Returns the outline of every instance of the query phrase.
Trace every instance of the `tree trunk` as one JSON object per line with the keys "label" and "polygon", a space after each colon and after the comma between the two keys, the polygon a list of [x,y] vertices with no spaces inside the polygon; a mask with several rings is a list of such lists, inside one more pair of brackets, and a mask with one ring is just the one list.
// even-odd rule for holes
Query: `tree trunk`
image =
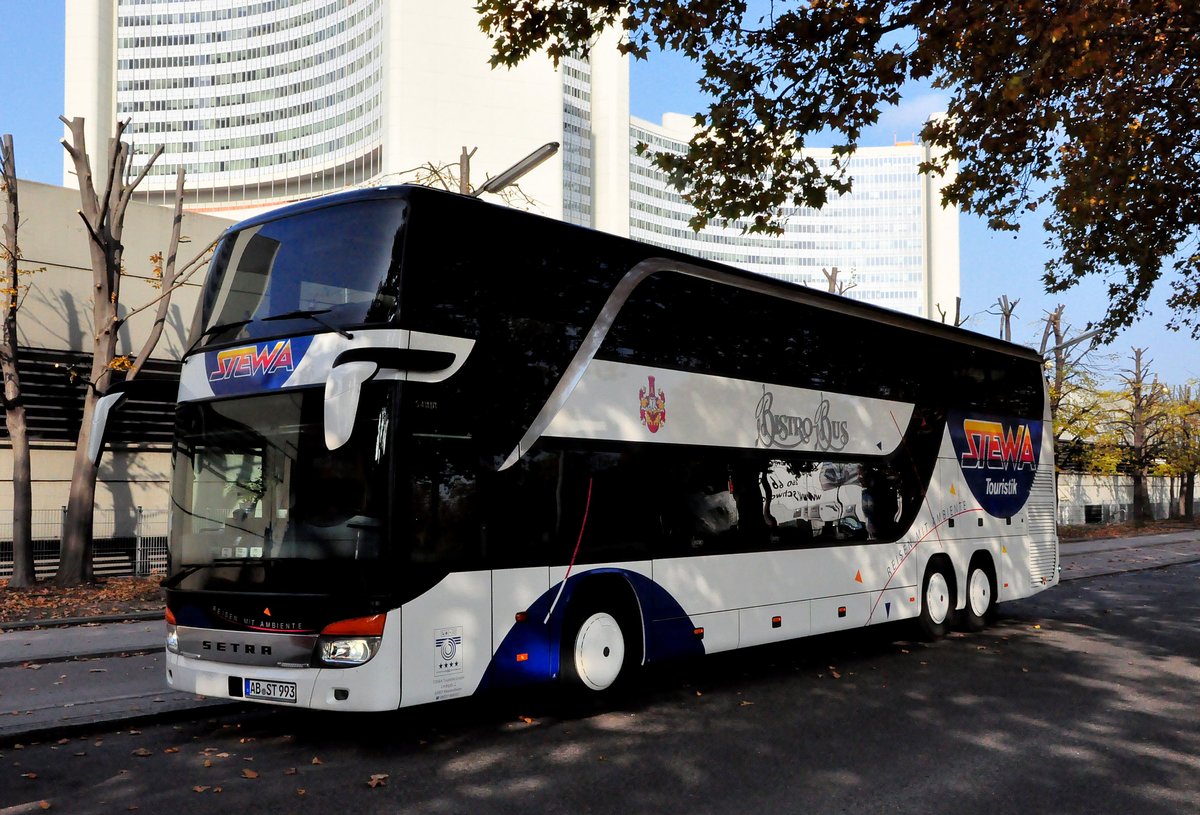
{"label": "tree trunk", "polygon": [[1136,471],[1132,474],[1133,488],[1133,520],[1135,527],[1143,527],[1148,520],[1154,520],[1149,504],[1149,497],[1146,479],[1146,474],[1140,471]]}
{"label": "tree trunk", "polygon": [[[32,538],[32,486],[31,461],[24,406],[19,400],[20,384],[13,366],[13,380],[9,380],[7,357],[4,353],[6,402],[5,419],[12,448],[13,466],[12,476],[13,496],[12,525],[13,549],[13,573],[9,583],[9,587],[30,587],[36,582]],[[10,386],[15,388],[18,397],[15,401],[9,400],[7,392]]]}
{"label": "tree trunk", "polygon": [[1186,473],[1183,478],[1183,486],[1181,490],[1181,516],[1188,521],[1194,520],[1194,503],[1195,473]]}
{"label": "tree trunk", "polygon": [[93,287],[93,357],[80,430],[78,434],[58,571],[54,582],[63,587],[91,581],[93,576],[92,551],[93,512],[98,468],[88,458],[87,452],[97,400],[109,387],[121,324],[120,309],[124,217],[133,193],[164,149],[160,146],[134,177],[132,170],[132,147],[121,139],[129,120],[117,123],[115,136],[109,142],[103,193],[98,195],[85,145],[83,118],[60,118],[71,132],[71,140],[61,142],[74,164],[79,185],[81,205],[79,213],[88,233]]}
{"label": "tree trunk", "polygon": [[[77,439],[66,512],[63,524],[59,566],[54,581],[58,586],[72,586],[93,581],[93,518],[98,470],[87,457],[87,452],[92,418],[97,400],[96,389],[89,388],[85,397],[81,426]],[[93,382],[97,362],[93,359]]]}
{"label": "tree trunk", "polygon": [[29,587],[36,582],[32,542],[32,494],[31,461],[19,369],[17,314],[20,305],[19,262],[21,255],[18,242],[19,214],[18,182],[15,167],[15,154],[11,135],[5,134],[0,141],[0,172],[5,190],[6,221],[4,225],[5,283],[7,298],[0,341],[0,375],[3,379],[3,402],[5,421],[13,456],[12,486],[13,492],[12,529],[13,551],[13,572],[9,587]]}

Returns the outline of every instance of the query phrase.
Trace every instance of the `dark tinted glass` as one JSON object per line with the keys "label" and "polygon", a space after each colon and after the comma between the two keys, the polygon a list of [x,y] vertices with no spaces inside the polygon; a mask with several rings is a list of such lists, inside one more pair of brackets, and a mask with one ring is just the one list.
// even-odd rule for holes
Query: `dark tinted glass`
{"label": "dark tinted glass", "polygon": [[[214,258],[202,297],[199,324],[209,343],[289,333],[310,332],[316,323],[305,312],[333,325],[350,326],[387,320],[397,303],[404,217],[408,205],[404,201],[383,199],[339,204],[248,227],[226,237]],[[291,314],[296,316],[264,323],[264,319]]]}
{"label": "dark tinted glass", "polygon": [[600,353],[601,357],[641,365],[702,372],[722,376],[915,403],[933,407],[957,407],[1024,416],[1042,415],[1042,384],[1040,368],[1033,362],[863,317],[675,273],[665,272],[652,275],[634,291],[609,333]]}

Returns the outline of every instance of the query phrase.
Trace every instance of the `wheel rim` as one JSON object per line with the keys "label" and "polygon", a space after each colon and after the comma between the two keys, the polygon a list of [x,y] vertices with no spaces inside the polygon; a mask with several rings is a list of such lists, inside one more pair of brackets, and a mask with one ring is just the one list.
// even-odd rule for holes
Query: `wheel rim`
{"label": "wheel rim", "polygon": [[619,624],[611,614],[601,612],[591,615],[581,625],[575,639],[574,652],[574,662],[577,674],[585,686],[596,691],[605,690],[615,682],[623,665],[625,653],[624,637]]}
{"label": "wheel rim", "polygon": [[976,617],[982,617],[989,611],[991,600],[991,588],[990,581],[986,573],[981,569],[974,569],[971,574],[969,581],[968,594],[971,611]]}
{"label": "wheel rim", "polygon": [[942,624],[948,616],[950,604],[948,583],[944,575],[940,572],[935,572],[930,577],[927,584],[925,595],[925,605],[930,621],[936,625]]}

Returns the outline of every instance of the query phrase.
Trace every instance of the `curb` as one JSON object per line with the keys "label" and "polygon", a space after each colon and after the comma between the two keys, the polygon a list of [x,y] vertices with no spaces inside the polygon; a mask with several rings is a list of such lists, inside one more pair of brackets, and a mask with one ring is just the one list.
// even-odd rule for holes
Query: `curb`
{"label": "curb", "polygon": [[155,611],[131,612],[122,614],[100,615],[89,617],[58,618],[0,623],[0,631],[77,626],[92,624],[151,620],[161,620],[164,614],[163,610]]}
{"label": "curb", "polygon": [[[67,662],[76,662],[89,661],[97,659],[131,657],[159,653],[165,651],[165,644],[152,647],[147,647],[120,649],[113,649],[102,651],[56,656],[40,659],[0,660],[0,669],[24,666],[28,664],[45,665]],[[4,815],[1,810],[0,815]]]}
{"label": "curb", "polygon": [[247,704],[243,702],[217,699],[176,708],[149,713],[100,715],[88,721],[60,722],[38,726],[18,732],[5,732],[0,729],[0,747],[6,747],[18,743],[26,744],[74,736],[104,728],[132,726],[193,719],[199,711],[206,715],[223,715]]}

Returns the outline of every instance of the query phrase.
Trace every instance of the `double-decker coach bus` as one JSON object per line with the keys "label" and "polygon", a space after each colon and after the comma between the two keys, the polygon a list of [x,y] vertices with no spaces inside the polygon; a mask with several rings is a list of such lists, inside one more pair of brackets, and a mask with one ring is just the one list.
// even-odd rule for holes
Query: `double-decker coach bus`
{"label": "double-decker coach bus", "polygon": [[450,193],[403,186],[342,194],[291,206],[239,224],[219,244],[205,283],[179,389],[174,450],[167,611],[167,681],[177,689],[204,695],[329,709],[380,710],[470,695],[485,689],[558,679],[587,692],[604,692],[646,663],[906,619],[936,638],[952,623],[981,628],[999,602],[1031,595],[1058,582],[1052,449],[1041,359],[1030,350],[957,329]]}

